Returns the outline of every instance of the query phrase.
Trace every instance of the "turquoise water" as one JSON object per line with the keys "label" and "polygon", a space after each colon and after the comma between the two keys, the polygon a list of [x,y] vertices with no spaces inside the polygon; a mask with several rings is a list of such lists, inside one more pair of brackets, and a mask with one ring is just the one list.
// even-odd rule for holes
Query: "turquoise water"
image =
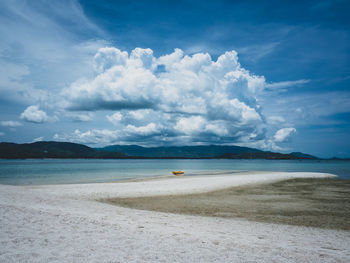
{"label": "turquoise water", "polygon": [[217,160],[213,159],[207,160],[183,160],[179,159],[173,160],[90,160],[81,159],[77,160],[0,160],[0,184],[20,185],[39,184],[85,183],[106,182],[129,179],[143,178],[157,176],[170,175],[172,170],[185,170],[186,176],[195,176],[201,174],[206,174],[215,172],[232,171],[301,171],[333,173],[344,179],[350,179],[350,162],[344,161],[326,161],[272,160]]}

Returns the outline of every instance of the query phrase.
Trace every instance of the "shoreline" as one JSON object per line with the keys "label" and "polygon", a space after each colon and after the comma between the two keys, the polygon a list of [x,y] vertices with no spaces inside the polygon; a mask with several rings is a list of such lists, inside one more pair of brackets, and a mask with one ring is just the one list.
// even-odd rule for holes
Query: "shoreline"
{"label": "shoreline", "polygon": [[237,219],[214,217],[206,217],[132,209],[95,201],[104,198],[158,196],[172,194],[206,193],[215,190],[225,189],[241,185],[251,185],[255,183],[268,183],[296,178],[320,178],[335,177],[331,174],[263,172],[265,173],[236,174],[224,176],[178,177],[136,182],[32,186],[18,186],[0,185],[0,224],[3,226],[0,231],[0,262],[60,262],[64,261],[85,262],[210,262],[218,261],[223,262],[283,262],[348,262],[350,258],[349,252],[350,235],[348,231],[248,221],[244,219]]}

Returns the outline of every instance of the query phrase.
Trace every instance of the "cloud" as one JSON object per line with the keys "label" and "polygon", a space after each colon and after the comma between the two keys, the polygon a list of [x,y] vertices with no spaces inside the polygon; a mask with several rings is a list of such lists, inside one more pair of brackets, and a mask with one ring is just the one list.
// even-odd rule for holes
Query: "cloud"
{"label": "cloud", "polygon": [[276,49],[280,44],[280,42],[273,42],[269,43],[261,44],[261,43],[253,45],[243,47],[238,49],[239,53],[246,56],[248,59],[254,62],[274,52]]}
{"label": "cloud", "polygon": [[108,120],[109,121],[115,125],[118,125],[122,119],[123,117],[123,115],[119,112],[117,112],[111,115],[107,115],[106,117]]}
{"label": "cloud", "polygon": [[47,92],[33,87],[32,83],[25,79],[31,74],[27,66],[4,61],[0,57],[0,94],[2,98],[11,101],[24,102],[28,102],[41,101],[47,99]]}
{"label": "cloud", "polygon": [[94,116],[93,113],[89,112],[87,113],[66,113],[65,115],[69,118],[75,122],[87,122],[92,121]]}
{"label": "cloud", "polygon": [[6,127],[15,128],[23,125],[19,122],[17,121],[13,121],[9,120],[11,121],[2,121],[1,120],[0,125]]}
{"label": "cloud", "polygon": [[36,138],[31,141],[33,142],[39,142],[44,140],[44,137],[42,136],[37,138]]}
{"label": "cloud", "polygon": [[12,0],[14,1],[0,1],[0,33],[1,37],[0,46],[0,97],[4,100],[24,104],[37,104],[56,107],[57,95],[56,91],[75,80],[82,75],[92,74],[91,64],[91,58],[99,48],[106,45],[106,41],[100,40],[105,33],[87,18],[78,0],[48,1],[44,0],[32,1]]}
{"label": "cloud", "polygon": [[191,116],[193,117],[185,118],[180,118],[177,122],[174,128],[180,133],[188,134],[199,133],[202,131],[206,122],[204,118],[200,116]]}
{"label": "cloud", "polygon": [[280,89],[285,90],[287,88],[295,86],[299,86],[310,82],[312,80],[306,79],[299,79],[301,80],[289,81],[285,81],[270,83],[266,84],[266,88],[273,89]]}
{"label": "cloud", "polygon": [[147,136],[155,134],[159,134],[160,132],[161,127],[159,127],[154,123],[149,123],[148,125],[142,126],[137,127],[133,125],[127,125],[125,131],[131,134],[143,136]]}
{"label": "cloud", "polygon": [[[94,66],[97,70],[97,75],[94,79],[86,80],[80,80],[74,83],[62,92],[69,104],[68,108],[72,110],[137,109],[155,108],[164,111],[175,111],[187,113],[205,113],[206,108],[215,106],[211,99],[225,99],[229,104],[234,98],[242,103],[247,101],[252,104],[255,100],[253,96],[264,87],[265,81],[263,77],[254,76],[239,66],[236,51],[227,52],[219,57],[217,61],[212,61],[209,54],[199,53],[192,56],[184,56],[182,51],[177,49],[171,54],[155,58],[151,50],[137,48],[132,51],[130,55],[115,48],[104,48],[99,50],[95,57]],[[156,75],[157,66],[163,66],[166,71]]]}
{"label": "cloud", "polygon": [[128,53],[124,51],[125,52],[123,52],[118,49],[109,47],[104,47],[106,48],[100,48],[99,50],[94,57],[94,61],[93,64],[96,71],[100,73],[104,72],[114,66],[119,65],[125,65],[128,58]]}
{"label": "cloud", "polygon": [[143,110],[129,111],[128,113],[130,117],[136,120],[140,120],[139,121],[148,117],[149,117],[150,114],[153,114],[151,110],[147,109]]}
{"label": "cloud", "polygon": [[291,136],[295,133],[296,133],[296,129],[294,128],[282,128],[275,133],[274,138],[275,142],[285,142],[290,139]]}
{"label": "cloud", "polygon": [[235,145],[241,146],[255,148],[264,150],[269,151],[285,151],[286,149],[281,147],[278,145],[276,143],[273,138],[263,138],[265,139],[260,139],[248,141],[243,143],[238,143]]}
{"label": "cloud", "polygon": [[232,143],[249,138],[245,134],[254,134],[258,138],[264,137],[266,124],[257,99],[263,91],[266,83],[264,77],[252,74],[240,66],[236,51],[229,51],[219,56],[217,60],[213,60],[208,53],[197,53],[189,56],[179,49],[175,49],[173,53],[155,57],[151,49],[136,48],[129,53],[113,47],[100,48],[94,57],[92,65],[96,75],[92,78],[83,78],[76,81],[62,91],[62,95],[65,100],[66,109],[72,111],[83,111],[112,110],[117,111],[111,115],[107,115],[107,120],[117,126],[118,136],[124,140],[137,140],[139,136],[153,136],[154,141],[164,137],[175,142],[177,137],[184,136],[190,141],[215,143],[219,139],[225,142],[231,141]]}
{"label": "cloud", "polygon": [[47,122],[49,119],[45,111],[40,110],[38,106],[34,105],[31,106],[27,107],[24,112],[20,115],[20,118],[28,122],[40,124],[41,123]]}
{"label": "cloud", "polygon": [[0,136],[4,136],[5,134],[6,133],[0,132]]}
{"label": "cloud", "polygon": [[117,141],[118,137],[118,131],[113,131],[105,129],[101,130],[94,129],[85,132],[81,132],[81,131],[77,129],[71,134],[55,134],[53,137],[54,140],[60,141],[77,142],[87,144],[96,144],[103,145],[113,143]]}
{"label": "cloud", "polygon": [[285,122],[285,118],[284,118],[281,116],[269,116],[268,115],[267,120],[268,123],[273,125],[274,124],[278,124],[283,123]]}
{"label": "cloud", "polygon": [[283,126],[301,126],[308,127],[311,125],[335,125],[329,122],[331,117],[342,113],[350,112],[350,92],[345,91],[339,92],[320,92],[316,93],[312,92],[305,93],[288,94],[288,97],[280,96],[277,94],[266,94],[266,98],[262,99],[264,116],[281,116],[288,122]]}
{"label": "cloud", "polygon": [[[13,52],[14,48],[18,49],[19,54],[12,54],[16,57],[17,55],[30,54],[39,60],[57,60],[66,58],[67,54],[62,47],[71,48],[67,44],[71,44],[75,42],[77,38],[81,38],[87,34],[94,35],[103,34],[99,28],[88,19],[78,1],[74,0],[51,1],[39,0],[35,2],[29,1],[13,0],[15,1],[5,1],[0,4],[4,14],[0,16],[0,32],[3,37],[0,45],[0,49],[4,50],[9,47],[5,52]],[[12,34],[15,30],[18,34]]]}

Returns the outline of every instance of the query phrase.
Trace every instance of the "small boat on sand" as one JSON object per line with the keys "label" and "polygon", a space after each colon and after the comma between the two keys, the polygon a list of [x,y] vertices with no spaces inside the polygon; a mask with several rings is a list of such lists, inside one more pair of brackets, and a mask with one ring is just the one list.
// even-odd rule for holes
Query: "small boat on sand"
{"label": "small boat on sand", "polygon": [[172,171],[173,174],[177,176],[184,175],[184,171]]}

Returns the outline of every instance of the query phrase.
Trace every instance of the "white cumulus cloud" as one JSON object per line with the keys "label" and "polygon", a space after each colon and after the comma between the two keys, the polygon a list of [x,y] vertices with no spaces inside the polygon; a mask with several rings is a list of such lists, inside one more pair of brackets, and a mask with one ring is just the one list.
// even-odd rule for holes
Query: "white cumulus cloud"
{"label": "white cumulus cloud", "polygon": [[124,52],[120,51],[119,49],[108,47],[104,47],[106,48],[100,48],[99,50],[94,57],[94,67],[96,71],[100,73],[104,72],[114,66],[119,65],[125,65],[128,58],[128,53],[124,51]]}
{"label": "white cumulus cloud", "polygon": [[296,129],[294,128],[282,128],[275,133],[274,138],[275,142],[284,142],[288,140],[295,132],[296,134]]}
{"label": "white cumulus cloud", "polygon": [[172,137],[186,136],[187,141],[195,140],[199,142],[215,142],[219,135],[224,142],[234,143],[247,138],[246,134],[252,134],[257,138],[264,137],[266,124],[257,99],[265,87],[265,77],[257,76],[242,68],[235,51],[227,51],[214,61],[208,53],[197,53],[189,56],[179,49],[175,49],[173,53],[155,57],[151,49],[136,48],[129,53],[113,47],[100,48],[94,58],[93,66],[96,73],[92,79],[80,79],[70,85],[70,87],[63,90],[62,94],[65,99],[68,111],[85,111],[112,110],[116,112],[105,117],[116,126],[120,138],[136,140],[135,136],[149,136],[154,135],[158,141],[161,136]]}
{"label": "white cumulus cloud", "polygon": [[133,125],[128,124],[125,130],[130,133],[133,134],[144,136],[148,136],[154,134],[159,134],[161,127],[159,127],[154,123],[149,123],[148,125],[137,127]]}
{"label": "white cumulus cloud", "polygon": [[108,120],[109,121],[115,125],[118,125],[121,120],[122,120],[123,116],[120,112],[117,112],[111,115],[107,115],[106,117]]}
{"label": "white cumulus cloud", "polygon": [[53,137],[54,140],[59,141],[77,142],[85,144],[101,144],[99,145],[107,144],[115,142],[118,138],[118,132],[105,129],[102,130],[94,129],[84,132],[79,131],[81,130],[76,129],[73,133],[69,134],[55,134]]}
{"label": "white cumulus cloud", "polygon": [[20,115],[20,118],[28,122],[37,123],[43,123],[48,121],[49,119],[45,111],[40,110],[38,106],[34,105],[31,106],[27,107],[24,112]]}
{"label": "white cumulus cloud", "polygon": [[179,133],[191,134],[195,133],[199,133],[203,130],[206,123],[205,119],[203,117],[199,116],[192,116],[194,117],[185,118],[181,118],[179,119],[174,127]]}

